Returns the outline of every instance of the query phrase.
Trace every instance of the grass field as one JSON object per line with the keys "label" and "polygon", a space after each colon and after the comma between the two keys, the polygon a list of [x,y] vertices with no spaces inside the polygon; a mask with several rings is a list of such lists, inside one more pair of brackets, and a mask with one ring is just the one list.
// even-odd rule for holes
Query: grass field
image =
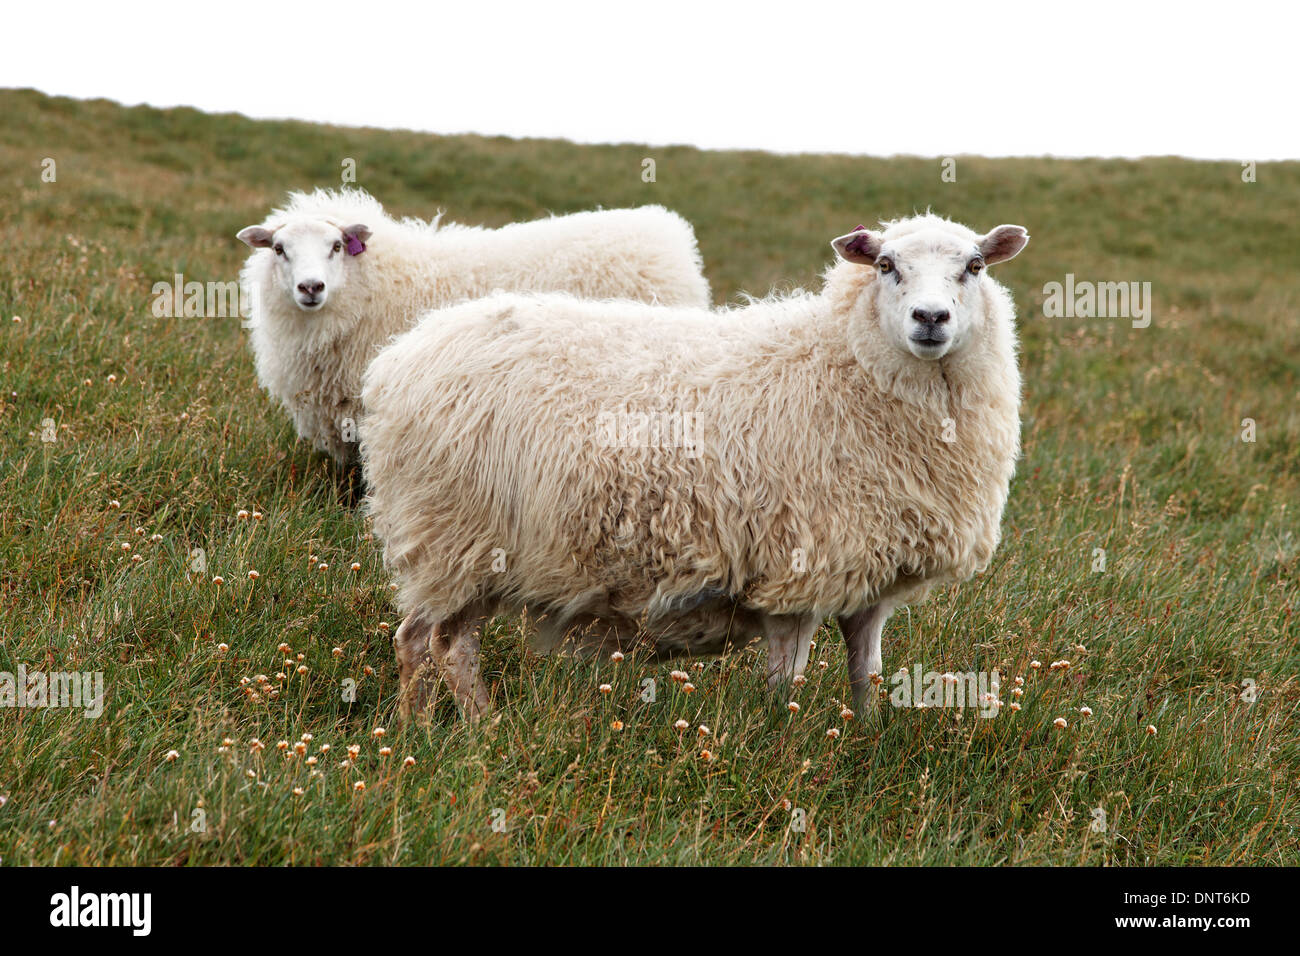
{"label": "grass field", "polygon": [[[1295,273],[1300,237],[1300,164],[1264,164],[1244,183],[1241,163],[956,159],[957,182],[942,182],[940,159],[783,156],[345,129],[58,99],[0,90],[0,670],[104,672],[106,707],[97,720],[69,710],[0,709],[0,854],[4,864],[628,864],[1296,864],[1300,858],[1300,628],[1295,613],[1300,562],[1300,330]],[[468,727],[444,699],[429,729],[395,726],[394,614],[378,550],[330,466],[303,446],[258,388],[238,320],[153,316],[155,281],[233,279],[246,251],[233,237],[292,189],[336,184],[349,157],[361,185],[398,213],[493,225],[555,212],[660,201],[694,222],[717,300],[816,282],[834,236],[862,223],[931,208],[978,228],[1020,222],[1034,237],[1022,256],[997,270],[1021,310],[1024,448],[995,562],[985,575],[893,617],[885,636],[885,670],[1000,670],[1005,700],[1015,677],[1025,678],[1020,712],[891,709],[841,720],[847,684],[840,635],[823,628],[795,715],[768,702],[755,649],[702,663],[689,696],[669,679],[670,664],[535,658],[505,620],[485,640],[486,673],[501,719]],[[1151,282],[1152,322],[1044,317],[1045,283],[1078,280]],[[274,699],[240,685],[260,674],[280,688]],[[276,745],[309,735],[315,762]],[[642,182],[642,158],[656,159],[656,183]],[[189,575],[194,549],[206,555],[206,573]],[[655,702],[640,699],[644,678],[658,680]]]}

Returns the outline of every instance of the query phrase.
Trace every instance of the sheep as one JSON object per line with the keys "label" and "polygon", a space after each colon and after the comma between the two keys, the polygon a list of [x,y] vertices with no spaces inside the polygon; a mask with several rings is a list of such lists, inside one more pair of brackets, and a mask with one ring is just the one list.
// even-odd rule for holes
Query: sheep
{"label": "sheep", "polygon": [[237,237],[253,249],[241,273],[241,283],[251,305],[248,325],[259,383],[291,414],[299,435],[344,465],[355,459],[361,376],[369,360],[387,340],[411,327],[422,311],[505,289],[572,292],[586,297],[623,297],[671,305],[709,306],[710,295],[692,227],[683,218],[659,206],[578,213],[493,229],[389,217],[377,201],[360,189],[290,194],[287,206],[273,211],[264,223],[241,230]]}
{"label": "sheep", "polygon": [[811,639],[826,617],[837,617],[845,638],[853,699],[862,707],[881,672],[881,633],[892,610],[985,569],[994,552],[1019,446],[1020,383],[1012,299],[984,268],[1016,256],[1029,238],[1021,226],[1002,225],[981,236],[959,224],[928,214],[849,232],[831,242],[839,261],[826,271],[821,293],[798,292],[720,311],[583,301],[564,295],[501,294],[432,314],[378,355],[364,377],[360,456],[369,491],[366,503],[405,617],[395,635],[404,714],[421,713],[435,671],[471,718],[490,706],[478,669],[480,627],[494,613],[525,611],[538,650],[568,646],[591,654],[642,642],[658,657],[711,654],[766,638],[768,685],[777,692],[805,669]]}

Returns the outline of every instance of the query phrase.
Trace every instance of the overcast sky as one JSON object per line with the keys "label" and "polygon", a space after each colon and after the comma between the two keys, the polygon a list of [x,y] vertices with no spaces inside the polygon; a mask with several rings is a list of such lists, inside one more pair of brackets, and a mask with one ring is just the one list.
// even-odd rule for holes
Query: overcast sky
{"label": "overcast sky", "polygon": [[33,87],[49,93],[354,125],[621,142],[877,154],[1123,156],[1166,154],[1238,160],[1300,159],[1295,9],[1264,3],[1008,2],[915,3],[909,0],[748,2],[460,0],[454,3],[318,2],[123,3],[7,5],[0,86]]}

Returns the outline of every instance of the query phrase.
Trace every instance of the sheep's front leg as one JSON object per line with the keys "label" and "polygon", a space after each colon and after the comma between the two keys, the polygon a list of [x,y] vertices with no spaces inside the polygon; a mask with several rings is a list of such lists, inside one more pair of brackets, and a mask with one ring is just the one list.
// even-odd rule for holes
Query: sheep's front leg
{"label": "sheep's front leg", "polygon": [[808,660],[811,642],[820,622],[815,615],[775,615],[764,618],[763,627],[768,644],[767,655],[767,670],[769,690],[774,693],[781,692],[797,676],[802,676]]}
{"label": "sheep's front leg", "polygon": [[882,677],[881,639],[884,625],[892,611],[892,607],[882,603],[867,608],[854,614],[837,619],[846,643],[849,676],[854,705],[860,708],[876,698],[870,693],[874,677]]}

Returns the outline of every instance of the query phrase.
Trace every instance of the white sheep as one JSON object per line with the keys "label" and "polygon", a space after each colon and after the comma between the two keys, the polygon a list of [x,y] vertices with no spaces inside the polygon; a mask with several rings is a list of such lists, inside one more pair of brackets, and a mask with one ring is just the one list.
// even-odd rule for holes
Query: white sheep
{"label": "white sheep", "polygon": [[478,671],[478,628],[495,611],[526,609],[542,650],[568,640],[589,651],[647,641],[658,655],[716,653],[759,636],[768,639],[768,678],[774,690],[805,669],[810,640],[826,615],[838,616],[845,635],[853,694],[860,703],[881,667],[880,632],[892,609],[984,569],[994,552],[1019,444],[1019,378],[1011,298],[984,270],[1017,254],[1029,238],[1021,226],[1000,225],[984,236],[937,216],[926,215],[849,233],[832,242],[842,261],[827,272],[823,292],[762,300],[725,312],[582,301],[563,295],[498,295],[434,314],[379,354],[365,376],[361,446],[371,514],[406,617],[395,636],[406,710],[423,707],[427,665],[438,671],[471,716],[489,705]]}
{"label": "white sheep", "polygon": [[710,299],[693,230],[683,218],[658,206],[577,213],[492,229],[388,217],[376,200],[359,189],[290,194],[286,207],[273,211],[263,224],[242,229],[237,237],[254,249],[240,276],[251,307],[248,325],[259,381],[292,415],[298,434],[343,463],[355,455],[361,376],[373,354],[393,336],[410,328],[421,312],[502,290],[565,291],[590,298],[627,298],[656,303],[707,307]]}

